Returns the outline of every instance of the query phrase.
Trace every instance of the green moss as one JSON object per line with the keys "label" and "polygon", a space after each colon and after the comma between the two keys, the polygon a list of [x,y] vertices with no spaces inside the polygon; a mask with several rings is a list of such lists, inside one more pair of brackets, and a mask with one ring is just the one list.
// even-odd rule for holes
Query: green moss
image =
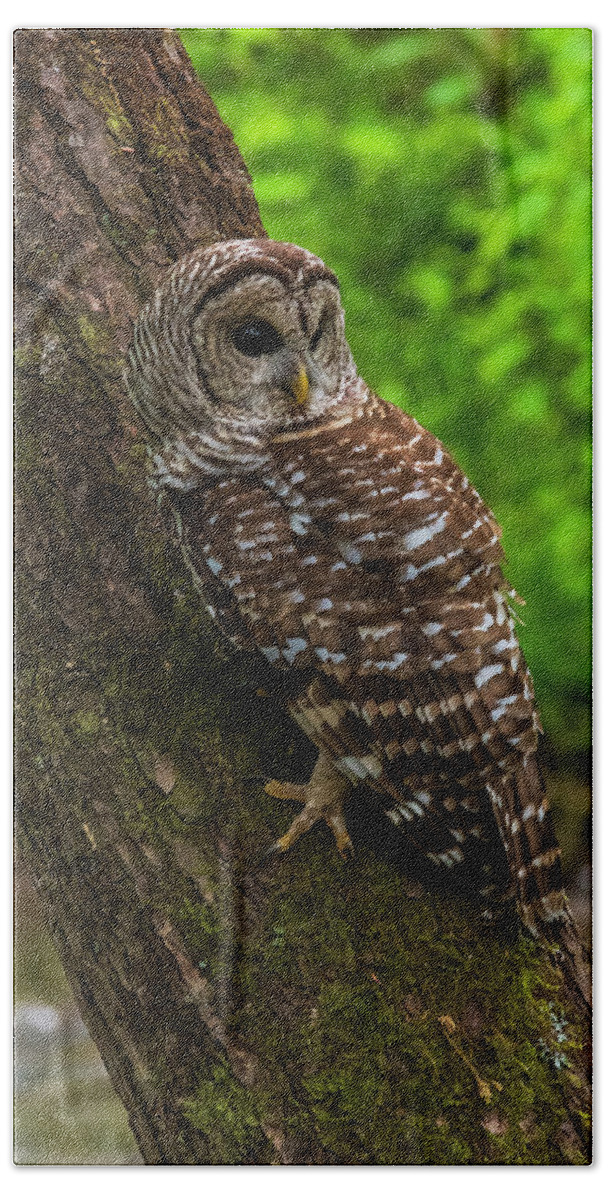
{"label": "green moss", "polygon": [[[237,1082],[228,1066],[221,1064],[213,1068],[209,1076],[201,1082],[195,1096],[185,1103],[185,1112],[192,1124],[207,1136],[209,1151],[209,1164],[245,1164],[249,1162],[273,1162],[271,1147],[260,1128],[261,1115],[251,1090],[244,1087]],[[264,1143],[268,1144],[264,1154]]]}
{"label": "green moss", "polygon": [[183,161],[188,151],[187,143],[179,140],[179,131],[180,127],[176,120],[175,106],[163,97],[157,103],[154,110],[151,114],[147,130],[148,144],[148,153],[150,157],[164,160],[170,163],[178,163]]}
{"label": "green moss", "polygon": [[[280,1091],[281,1068],[288,1064],[302,1081],[321,1144],[341,1162],[357,1164],[428,1163],[544,1163],[568,1161],[558,1143],[559,1129],[567,1119],[565,1096],[553,1054],[559,1043],[560,1055],[576,1045],[576,1026],[556,1021],[552,1004],[556,985],[543,953],[525,936],[509,947],[499,935],[486,932],[482,941],[465,905],[441,900],[441,920],[435,920],[433,901],[404,897],[400,881],[371,855],[362,854],[351,873],[337,864],[332,851],[314,847],[314,832],[306,849],[284,861],[269,895],[263,933],[242,947],[241,990],[248,1002],[233,1024],[262,1062],[275,1062],[275,1105]],[[305,1106],[292,1119],[306,1125]]]}
{"label": "green moss", "polygon": [[[132,243],[132,236],[133,230],[128,220],[124,218],[120,221],[116,220],[109,212],[103,212],[99,218],[99,225],[105,235],[119,253],[128,251]],[[122,361],[117,359],[117,363],[120,362],[122,367]]]}
{"label": "green moss", "polygon": [[81,712],[76,715],[75,719],[75,723],[78,729],[87,736],[95,736],[99,733],[101,724],[100,718],[98,713],[93,710],[88,712]]}
{"label": "green moss", "polygon": [[81,65],[81,72],[79,81],[82,93],[96,111],[102,113],[105,117],[106,125],[109,131],[115,139],[122,143],[128,140],[132,133],[132,128],[125,114],[117,92],[106,72],[99,71],[90,59],[83,59]]}
{"label": "green moss", "polygon": [[109,130],[117,139],[123,141],[131,135],[132,130],[129,122],[122,112],[115,111],[109,114],[106,119],[106,123]]}
{"label": "green moss", "polygon": [[107,321],[103,320],[94,320],[89,315],[82,313],[77,317],[77,323],[80,336],[84,342],[88,350],[95,354],[104,353],[112,343],[108,332]]}

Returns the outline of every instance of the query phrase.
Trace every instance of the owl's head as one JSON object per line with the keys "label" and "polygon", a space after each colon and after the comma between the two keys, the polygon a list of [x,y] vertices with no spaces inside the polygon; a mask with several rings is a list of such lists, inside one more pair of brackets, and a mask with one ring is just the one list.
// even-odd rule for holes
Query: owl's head
{"label": "owl's head", "polygon": [[132,397],[156,443],[163,446],[163,465],[171,448],[173,476],[178,477],[178,456],[209,466],[225,463],[224,469],[256,467],[270,438],[280,430],[321,418],[339,405],[356,399],[358,377],[344,333],[344,318],[337,279],[318,257],[294,245],[263,239],[223,242],[191,253],[174,266],[138,319],[129,359],[128,382]]}

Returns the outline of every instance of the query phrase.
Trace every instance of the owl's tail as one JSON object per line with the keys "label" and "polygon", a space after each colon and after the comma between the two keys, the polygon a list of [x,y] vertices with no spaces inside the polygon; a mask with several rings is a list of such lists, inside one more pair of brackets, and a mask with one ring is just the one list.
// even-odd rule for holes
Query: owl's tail
{"label": "owl's tail", "polygon": [[590,957],[582,942],[570,910],[563,883],[561,857],[542,777],[536,758],[531,755],[517,774],[503,780],[499,789],[488,788],[508,860],[511,877],[515,882],[518,907],[523,925],[534,935],[546,943],[554,960],[568,981],[575,996],[587,1011],[591,1003],[591,980]]}

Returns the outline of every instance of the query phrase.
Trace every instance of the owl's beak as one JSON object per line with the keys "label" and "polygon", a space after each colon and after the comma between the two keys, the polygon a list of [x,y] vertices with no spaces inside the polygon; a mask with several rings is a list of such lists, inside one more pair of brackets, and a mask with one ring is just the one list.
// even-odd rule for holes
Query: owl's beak
{"label": "owl's beak", "polygon": [[297,405],[302,405],[306,403],[309,392],[309,381],[307,373],[303,365],[300,362],[297,373],[290,383],[289,390]]}
{"label": "owl's beak", "polygon": [[303,358],[297,353],[286,349],[282,354],[276,356],[277,360],[274,369],[274,377],[281,390],[298,406],[303,406],[308,400],[310,389],[310,379]]}

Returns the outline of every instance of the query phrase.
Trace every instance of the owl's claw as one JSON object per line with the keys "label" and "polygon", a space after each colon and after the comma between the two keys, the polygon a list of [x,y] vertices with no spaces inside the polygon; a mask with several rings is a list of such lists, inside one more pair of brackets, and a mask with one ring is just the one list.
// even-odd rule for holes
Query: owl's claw
{"label": "owl's claw", "polygon": [[282,853],[280,846],[279,841],[275,842],[262,853],[259,860],[262,863],[278,854]]}
{"label": "owl's claw", "polygon": [[[287,853],[306,829],[294,829],[295,821],[287,832],[275,842],[263,853],[261,860],[264,861],[276,855],[281,855]],[[331,819],[326,816],[322,816],[333,831],[338,852],[343,861],[348,861],[354,857],[355,853],[354,845],[346,829],[337,830],[334,826]],[[307,828],[321,819],[322,814],[316,814],[312,823]]]}
{"label": "owl's claw", "polygon": [[334,829],[334,834],[337,848],[340,855],[343,860],[346,861],[354,858],[355,852],[354,846],[350,837],[346,830],[342,833],[337,834]]}
{"label": "owl's claw", "polygon": [[270,795],[279,799],[296,800],[304,806],[296,816],[287,832],[270,847],[265,856],[285,853],[294,845],[298,838],[320,820],[324,820],[332,831],[339,854],[345,860],[354,856],[354,848],[344,820],[343,804],[350,790],[350,783],[336,771],[326,754],[320,753],[309,783],[305,785],[272,779],[268,780],[264,790]]}
{"label": "owl's claw", "polygon": [[265,784],[264,789],[268,795],[278,799],[295,800],[305,805],[308,800],[308,789],[309,785],[286,781],[281,781],[274,779],[268,779]]}

